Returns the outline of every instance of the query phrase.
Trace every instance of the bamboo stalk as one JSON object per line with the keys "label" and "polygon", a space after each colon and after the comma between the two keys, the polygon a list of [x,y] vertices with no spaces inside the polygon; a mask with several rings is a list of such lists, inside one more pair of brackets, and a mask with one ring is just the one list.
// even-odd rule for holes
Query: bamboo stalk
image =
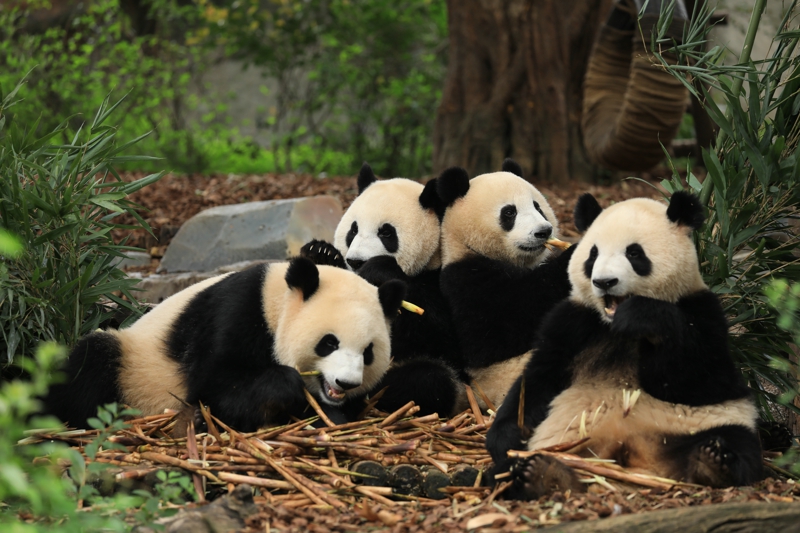
{"label": "bamboo stalk", "polygon": [[239,484],[243,483],[247,483],[251,485],[272,489],[292,490],[296,486],[287,481],[283,481],[246,475],[235,474],[233,473],[221,471],[216,475],[223,481],[230,482]]}
{"label": "bamboo stalk", "polygon": [[[300,474],[295,472],[291,472],[287,469],[285,469],[270,459],[268,461],[272,467],[287,479],[291,483],[295,485],[298,489],[302,486],[307,490],[299,489],[306,494],[313,500],[319,499],[323,501],[316,503],[327,504],[339,508],[346,508],[346,505],[341,501],[323,490],[315,483],[309,480]],[[315,494],[315,498],[311,498],[311,494]]]}
{"label": "bamboo stalk", "polygon": [[336,426],[324,412],[317,401],[313,396],[308,390],[304,388],[303,390],[305,395],[308,402],[323,421],[327,426],[332,427]]}
{"label": "bamboo stalk", "polygon": [[484,419],[471,387],[469,385],[465,385],[466,392],[467,398],[473,413],[478,424],[486,424]]}
{"label": "bamboo stalk", "polygon": [[[406,412],[415,406],[415,402],[410,401],[385,418],[383,421],[378,424],[378,427],[384,428],[393,424],[404,416]],[[417,411],[420,409],[418,407]]]}

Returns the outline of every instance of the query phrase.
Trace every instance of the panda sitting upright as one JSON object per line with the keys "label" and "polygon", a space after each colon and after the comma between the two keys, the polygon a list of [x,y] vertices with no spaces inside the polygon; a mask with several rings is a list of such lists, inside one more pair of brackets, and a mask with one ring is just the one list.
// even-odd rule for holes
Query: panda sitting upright
{"label": "panda sitting upright", "polygon": [[470,180],[465,170],[455,167],[445,170],[437,179],[437,192],[445,208],[442,224],[442,258],[441,289],[450,307],[467,370],[473,381],[495,405],[499,405],[513,382],[521,373],[529,357],[536,329],[544,316],[560,301],[568,296],[570,288],[567,271],[571,248],[553,258],[546,246],[548,240],[557,237],[558,223],[553,211],[542,194],[522,177],[521,169],[514,161],[506,159],[501,171],[478,176]]}
{"label": "panda sitting upright", "polygon": [[426,185],[404,178],[377,180],[370,166],[364,163],[357,179],[359,195],[344,214],[336,229],[334,245],[320,241],[313,241],[301,248],[301,255],[321,264],[330,264],[350,268],[371,283],[379,285],[389,280],[401,280],[408,285],[407,300],[423,309],[422,315],[404,311],[392,323],[392,366],[376,389],[387,388],[376,406],[386,411],[393,411],[412,400],[420,407],[420,414],[438,413],[444,417],[453,414],[463,405],[463,366],[449,309],[439,288],[440,262],[439,246],[441,209],[436,191],[436,180],[431,180]]}
{"label": "panda sitting upright", "polygon": [[[536,497],[545,462],[540,455],[521,463],[507,459],[508,449],[535,450],[589,436],[589,440],[570,451],[583,456],[612,459],[624,467],[687,482],[715,486],[750,484],[761,477],[761,452],[756,430],[757,409],[729,353],[727,322],[718,299],[703,282],[690,232],[703,224],[702,208],[696,196],[676,191],[668,207],[652,199],[631,199],[602,210],[589,193],[579,199],[575,212],[576,227],[587,231],[568,264],[573,293],[547,316],[540,329],[534,354],[522,377],[513,386],[488,434],[487,446],[500,471],[511,466],[515,482],[510,497]],[[520,392],[524,381],[524,429],[518,427]],[[530,439],[522,433],[533,430]]]}
{"label": "panda sitting upright", "polygon": [[[88,418],[96,414],[98,405],[119,401],[139,410],[145,415],[160,413],[169,408],[185,412],[185,403],[196,408],[198,402],[208,405],[215,416],[238,431],[253,431],[269,423],[287,421],[291,415],[302,416],[307,404],[303,389],[307,388],[336,422],[346,422],[349,412],[364,408],[360,399],[380,380],[390,363],[389,321],[397,314],[406,289],[401,281],[390,281],[377,289],[351,272],[328,266],[317,266],[302,257],[290,262],[256,266],[247,270],[215,277],[187,288],[165,300],[127,329],[95,332],[81,339],[72,351],[66,366],[67,382],[53,386],[45,400],[47,412],[74,426],[84,427]],[[319,375],[301,377],[300,372],[318,371]]]}

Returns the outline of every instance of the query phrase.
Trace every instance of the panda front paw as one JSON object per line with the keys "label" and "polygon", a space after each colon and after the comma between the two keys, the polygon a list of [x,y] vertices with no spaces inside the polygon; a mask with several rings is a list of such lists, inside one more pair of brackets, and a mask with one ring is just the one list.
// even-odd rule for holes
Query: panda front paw
{"label": "panda front paw", "polygon": [[611,326],[612,331],[635,337],[653,337],[662,338],[668,335],[674,335],[679,333],[678,328],[679,311],[676,305],[669,302],[636,295],[628,298],[619,305],[615,313]]}
{"label": "panda front paw", "polygon": [[299,255],[310,260],[317,265],[326,265],[346,269],[345,259],[335,246],[325,241],[315,239],[301,247]]}
{"label": "panda front paw", "polygon": [[373,257],[366,261],[357,271],[358,275],[373,285],[379,286],[388,281],[393,280],[399,280],[406,281],[408,277],[401,268],[394,257],[387,255],[383,255]]}

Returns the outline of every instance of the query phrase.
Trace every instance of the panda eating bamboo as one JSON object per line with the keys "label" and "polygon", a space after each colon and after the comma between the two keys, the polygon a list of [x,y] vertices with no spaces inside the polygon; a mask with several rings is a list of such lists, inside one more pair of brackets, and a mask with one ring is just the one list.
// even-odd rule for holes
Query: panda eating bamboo
{"label": "panda eating bamboo", "polygon": [[507,497],[537,498],[543,489],[576,487],[542,487],[542,478],[559,480],[549,472],[555,466],[541,455],[517,462],[506,457],[509,450],[534,450],[590,437],[570,452],[578,455],[612,460],[629,469],[687,482],[716,486],[749,484],[761,478],[761,449],[756,431],[757,409],[729,353],[727,321],[717,298],[703,282],[690,232],[703,224],[702,208],[696,196],[676,191],[668,207],[651,199],[631,199],[603,210],[589,193],[580,197],[574,214],[577,228],[587,232],[576,248],[568,265],[572,294],[546,317],[540,329],[534,355],[502,405],[487,438],[487,447],[497,464],[494,475],[510,469],[514,483]]}
{"label": "panda eating bamboo", "polygon": [[351,272],[328,266],[317,266],[307,259],[297,258],[288,263],[263,265],[206,280],[171,296],[127,329],[95,332],[81,339],[72,351],[65,368],[67,382],[52,387],[45,401],[47,411],[73,426],[84,427],[88,418],[95,415],[98,405],[121,401],[146,415],[160,413],[167,409],[184,410],[184,406],[208,405],[215,416],[238,431],[253,431],[268,423],[285,421],[291,416],[302,416],[307,406],[304,388],[316,397],[332,419],[342,422],[350,418],[349,410],[361,411],[364,402],[359,402],[387,371],[390,359],[390,319],[396,316],[405,294],[405,284],[392,280],[376,288]]}

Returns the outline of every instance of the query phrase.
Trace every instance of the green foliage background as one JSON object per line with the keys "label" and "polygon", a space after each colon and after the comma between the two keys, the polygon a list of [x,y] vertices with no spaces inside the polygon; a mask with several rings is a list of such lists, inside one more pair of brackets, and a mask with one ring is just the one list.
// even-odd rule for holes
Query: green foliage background
{"label": "green foliage background", "polygon": [[[42,33],[31,31],[20,8],[0,6],[0,89],[8,91],[30,70],[26,107],[17,111],[20,120],[31,124],[41,115],[41,131],[48,131],[66,119],[76,129],[110,93],[113,101],[128,93],[118,124],[120,135],[131,138],[153,129],[154,135],[137,145],[138,152],[165,158],[165,163],[149,163],[148,170],[167,168],[188,172],[244,172],[295,171],[349,175],[365,160],[371,160],[378,174],[418,176],[430,171],[433,118],[445,73],[446,15],[444,0],[230,0],[186,2],[151,0],[142,4],[155,22],[153,34],[139,34],[116,0],[94,0],[64,25],[52,27]],[[274,80],[274,105],[267,105],[268,83],[260,87],[266,102],[253,109],[252,123],[270,136],[270,146],[260,146],[242,134],[226,114],[232,99],[209,88],[190,90],[193,75],[197,79],[212,62],[232,58]],[[186,117],[199,116],[194,123]]]}

